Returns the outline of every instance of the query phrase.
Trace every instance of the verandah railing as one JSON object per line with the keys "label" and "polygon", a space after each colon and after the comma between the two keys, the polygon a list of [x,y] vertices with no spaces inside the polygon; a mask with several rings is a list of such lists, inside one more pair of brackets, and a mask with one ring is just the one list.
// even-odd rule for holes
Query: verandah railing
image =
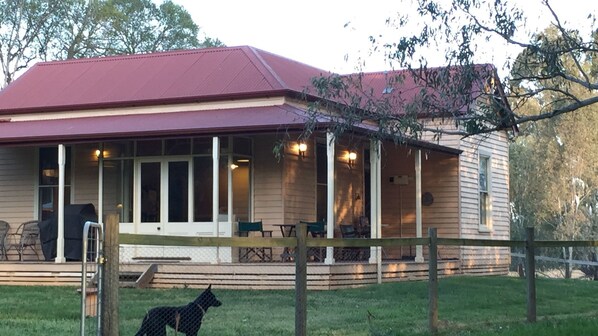
{"label": "verandah railing", "polygon": [[[422,245],[429,246],[428,263],[429,274],[428,281],[429,295],[428,313],[429,329],[432,334],[438,333],[438,298],[437,247],[442,246],[514,247],[524,247],[526,252],[526,265],[525,270],[527,285],[527,321],[536,322],[535,249],[542,247],[598,247],[598,241],[535,241],[533,229],[527,229],[527,240],[502,240],[480,239],[438,238],[436,229],[431,228],[427,238],[393,238],[371,239],[317,239],[306,237],[306,226],[299,225],[297,237],[277,238],[247,237],[190,237],[120,234],[118,244],[175,246],[228,247],[286,247],[295,249],[295,325],[296,335],[306,335],[307,315],[307,293],[307,251],[309,247],[388,247]],[[118,279],[118,274],[107,274],[106,279],[110,282],[110,277]],[[107,260],[119,260],[118,256],[107,256]],[[103,288],[107,292],[119,288]],[[105,250],[118,251],[118,249],[105,248]],[[380,259],[380,252],[376,254]],[[112,280],[113,284],[119,282]],[[111,230],[107,227],[107,233]]]}

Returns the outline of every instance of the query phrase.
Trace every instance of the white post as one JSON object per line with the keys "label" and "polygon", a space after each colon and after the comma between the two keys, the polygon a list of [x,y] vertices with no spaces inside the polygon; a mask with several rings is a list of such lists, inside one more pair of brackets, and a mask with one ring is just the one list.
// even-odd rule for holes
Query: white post
{"label": "white post", "polygon": [[98,164],[98,223],[102,224],[103,220],[103,176],[104,156],[103,158],[104,152],[104,147],[102,142],[99,147]]}
{"label": "white post", "polygon": [[[415,168],[416,190],[416,238],[422,238],[422,205],[421,201],[422,197],[421,182],[421,151],[419,148],[416,152],[415,161]],[[423,249],[422,245],[416,245],[416,253],[415,262],[424,262],[423,253]]]}
{"label": "white post", "polygon": [[[335,212],[336,208],[335,203],[335,142],[334,136],[331,132],[327,132],[326,136],[327,154],[327,219],[326,217],[327,225],[327,238],[334,238],[335,216]],[[325,264],[334,264],[334,257],[333,255],[334,247],[326,247],[326,253]]]}
{"label": "white post", "polygon": [[55,260],[56,263],[63,263],[66,261],[64,255],[64,203],[65,181],[65,167],[66,159],[65,146],[62,144],[58,144],[58,161],[59,175],[58,198],[58,219],[57,248],[57,252]]}
{"label": "white post", "polygon": [[[378,175],[379,158],[378,143],[376,140],[370,140],[370,199],[371,227],[370,238],[378,238],[378,212],[379,202],[377,189],[379,176]],[[378,247],[372,246],[370,249],[370,256],[369,263],[377,263],[377,253]]]}
{"label": "white post", "polygon": [[[219,235],[219,184],[219,153],[220,143],[218,137],[213,137],[213,147],[212,151],[213,165],[213,231],[213,235],[218,238]],[[216,259],[215,263],[220,263],[219,249],[217,246],[216,251]]]}

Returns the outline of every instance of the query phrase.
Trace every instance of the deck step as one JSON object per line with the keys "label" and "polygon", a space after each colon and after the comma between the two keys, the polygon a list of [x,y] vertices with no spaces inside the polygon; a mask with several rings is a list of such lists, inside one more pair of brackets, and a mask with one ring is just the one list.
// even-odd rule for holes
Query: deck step
{"label": "deck step", "polygon": [[133,288],[143,288],[147,287],[152,280],[154,275],[157,271],[157,264],[151,264],[142,272],[136,271],[138,272],[129,271],[127,272],[123,271],[119,272],[119,283],[120,287]]}
{"label": "deck step", "polygon": [[119,283],[120,287],[130,288],[134,288],[136,287],[136,283],[139,278],[143,273],[141,272],[119,272]]}

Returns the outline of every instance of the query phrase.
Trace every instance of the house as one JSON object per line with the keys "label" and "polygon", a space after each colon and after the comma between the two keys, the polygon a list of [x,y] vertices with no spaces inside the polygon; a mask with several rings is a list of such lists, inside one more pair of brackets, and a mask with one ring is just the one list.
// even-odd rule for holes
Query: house
{"label": "house", "polygon": [[[506,131],[465,138],[455,135],[417,140],[406,138],[397,145],[391,140],[373,141],[368,138],[369,127],[357,128],[335,140],[328,130],[329,118],[318,119],[314,133],[304,139],[300,137],[310,116],[308,102],[316,97],[303,95],[313,77],[330,75],[322,70],[253,47],[243,46],[37,63],[0,93],[0,215],[13,226],[30,219],[46,219],[61,212],[60,204],[92,203],[100,214],[119,212],[122,233],[194,236],[234,236],[236,220],[262,220],[265,227],[279,234],[278,224],[320,220],[326,221],[328,237],[340,237],[339,225],[369,220],[372,237],[407,237],[426,236],[428,227],[437,227],[441,237],[509,239],[508,143]],[[459,260],[461,273],[506,273],[510,260],[507,248],[441,248],[441,258]],[[125,261],[166,258],[190,258],[192,262],[214,262],[216,252],[220,263],[238,263],[233,249],[204,249],[197,253],[182,247],[125,247]],[[384,259],[423,261],[426,252],[421,247],[385,249]],[[367,85],[382,91],[384,73],[363,74]],[[452,121],[428,121],[440,127],[454,127]],[[329,252],[325,264],[340,262]],[[277,158],[272,149],[281,149]]]}

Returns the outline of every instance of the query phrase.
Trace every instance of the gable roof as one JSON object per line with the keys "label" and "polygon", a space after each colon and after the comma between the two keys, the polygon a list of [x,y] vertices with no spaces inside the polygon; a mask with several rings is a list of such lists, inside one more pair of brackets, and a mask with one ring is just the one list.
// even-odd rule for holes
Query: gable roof
{"label": "gable roof", "polygon": [[249,46],[222,48],[211,48],[146,54],[83,59],[38,63],[0,92],[0,114],[57,111],[82,109],[169,104],[261,97],[285,94],[290,95],[300,94],[314,76],[329,75],[326,71]]}

